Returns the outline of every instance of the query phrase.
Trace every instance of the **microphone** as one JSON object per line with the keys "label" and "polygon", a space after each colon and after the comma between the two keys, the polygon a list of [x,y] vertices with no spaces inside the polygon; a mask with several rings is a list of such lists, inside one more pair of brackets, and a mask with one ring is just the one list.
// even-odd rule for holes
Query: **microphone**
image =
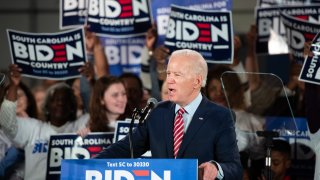
{"label": "microphone", "polygon": [[134,123],[134,122],[136,118],[139,119],[139,124],[140,126],[142,122],[145,121],[149,114],[151,110],[157,106],[158,102],[155,98],[149,98],[147,102],[147,105],[141,110],[135,108],[133,113],[132,116],[130,125],[129,130],[128,139],[129,137],[130,154],[131,158],[134,158],[132,135],[132,130]]}
{"label": "microphone", "polygon": [[147,102],[147,105],[142,109],[141,114],[139,120],[139,124],[140,124],[146,120],[148,116],[152,109],[156,107],[158,103],[158,101],[154,98],[149,98]]}

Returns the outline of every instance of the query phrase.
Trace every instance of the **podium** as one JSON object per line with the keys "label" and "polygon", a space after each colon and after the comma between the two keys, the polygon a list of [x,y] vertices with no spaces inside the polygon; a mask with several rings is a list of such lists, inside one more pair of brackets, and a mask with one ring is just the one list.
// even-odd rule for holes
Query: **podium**
{"label": "podium", "polygon": [[136,180],[138,179],[145,180],[194,180],[198,179],[198,164],[197,159],[87,159],[85,160],[63,160],[61,168],[61,180]]}

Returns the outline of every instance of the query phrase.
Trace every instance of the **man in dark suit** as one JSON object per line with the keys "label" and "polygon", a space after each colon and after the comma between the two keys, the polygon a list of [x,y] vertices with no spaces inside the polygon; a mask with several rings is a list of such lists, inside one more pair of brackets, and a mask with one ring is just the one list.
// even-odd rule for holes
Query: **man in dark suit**
{"label": "man in dark suit", "polygon": [[[151,112],[145,123],[137,128],[133,133],[133,143],[134,157],[139,157],[144,153],[150,149],[153,158],[193,158],[198,159],[199,168],[203,170],[203,179],[242,179],[242,172],[236,138],[234,123],[229,110],[211,102],[200,93],[201,87],[205,87],[208,69],[206,62],[202,56],[195,51],[185,49],[173,52],[170,58],[167,69],[167,80],[169,100],[161,103]],[[99,153],[95,158],[130,158],[130,153],[129,138],[127,137]]]}

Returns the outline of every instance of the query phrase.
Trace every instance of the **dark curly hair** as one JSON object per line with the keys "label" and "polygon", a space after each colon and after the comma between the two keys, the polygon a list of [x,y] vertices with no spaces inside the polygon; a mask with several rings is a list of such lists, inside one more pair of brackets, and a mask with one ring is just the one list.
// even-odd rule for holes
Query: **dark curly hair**
{"label": "dark curly hair", "polygon": [[69,112],[65,112],[69,114],[68,117],[67,121],[75,121],[77,117],[76,112],[77,114],[77,103],[76,98],[73,92],[73,90],[70,86],[63,82],[62,82],[60,83],[55,84],[48,89],[46,95],[43,105],[43,111],[45,114],[44,120],[46,121],[50,121],[50,117],[49,106],[55,94],[55,92],[60,91],[62,91],[66,96],[65,95],[66,98],[64,102],[67,103],[67,106],[70,106],[71,110]]}

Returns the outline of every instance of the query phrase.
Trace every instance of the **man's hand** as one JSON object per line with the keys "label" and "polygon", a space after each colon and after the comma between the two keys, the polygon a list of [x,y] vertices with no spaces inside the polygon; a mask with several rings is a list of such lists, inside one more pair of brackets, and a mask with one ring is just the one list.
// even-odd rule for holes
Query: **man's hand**
{"label": "man's hand", "polygon": [[213,180],[217,177],[218,173],[218,170],[216,166],[210,162],[204,162],[206,163],[202,163],[199,167],[199,168],[203,169],[203,180]]}

